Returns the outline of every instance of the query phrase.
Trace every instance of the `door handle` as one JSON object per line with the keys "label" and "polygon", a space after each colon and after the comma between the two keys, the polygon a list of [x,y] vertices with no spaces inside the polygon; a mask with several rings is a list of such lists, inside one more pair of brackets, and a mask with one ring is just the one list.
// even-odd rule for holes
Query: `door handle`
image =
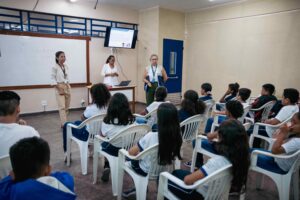
{"label": "door handle", "polygon": [[178,79],[180,77],[176,76],[174,77],[168,77],[168,79]]}

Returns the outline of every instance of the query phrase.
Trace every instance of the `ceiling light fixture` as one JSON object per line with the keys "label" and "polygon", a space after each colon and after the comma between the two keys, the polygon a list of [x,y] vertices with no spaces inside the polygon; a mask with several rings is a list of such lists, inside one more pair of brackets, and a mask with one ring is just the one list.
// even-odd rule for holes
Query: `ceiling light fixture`
{"label": "ceiling light fixture", "polygon": [[73,3],[77,1],[78,0],[68,0]]}

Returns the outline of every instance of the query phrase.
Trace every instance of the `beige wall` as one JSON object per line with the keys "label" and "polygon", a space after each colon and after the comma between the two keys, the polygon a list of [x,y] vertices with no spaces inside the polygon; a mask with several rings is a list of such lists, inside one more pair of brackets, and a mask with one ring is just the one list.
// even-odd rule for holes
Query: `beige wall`
{"label": "beige wall", "polygon": [[[95,11],[93,8],[95,3],[76,3],[72,4],[67,1],[47,0],[40,0],[36,10],[37,11],[60,14],[95,18],[112,20],[135,23],[138,23],[138,11],[126,8],[101,4]],[[55,97],[53,89],[37,89],[33,90],[20,90],[16,91],[22,97],[21,105],[22,113],[40,112],[44,110],[41,104],[41,100],[46,100],[48,104],[46,108],[47,111],[52,110],[56,110],[57,108]],[[104,48],[104,39],[100,38],[92,38],[90,42],[90,79],[92,83],[100,82],[104,79],[100,76],[101,69],[106,60],[106,59],[111,52],[109,48]],[[135,84],[137,80],[137,49],[128,50],[118,50],[117,56],[119,61],[126,76]],[[0,6],[12,7],[22,9],[32,10],[36,1],[34,0],[5,0],[0,2]],[[71,107],[76,108],[82,106],[80,105],[82,98],[87,103],[87,92],[86,88],[72,88],[72,94]],[[121,75],[121,79],[125,78]]]}
{"label": "beige wall", "polygon": [[199,91],[201,83],[208,81],[212,83],[213,87],[213,93],[216,99],[220,98],[230,82],[239,82],[242,87],[247,87],[252,89],[252,95],[259,94],[262,84],[269,82],[276,86],[277,96],[281,96],[282,90],[287,87],[294,87],[300,90],[300,81],[299,77],[300,71],[300,1],[296,0],[251,0],[219,7],[192,12],[186,14],[187,48],[186,65],[189,67],[185,74],[186,82],[186,88],[191,88]]}
{"label": "beige wall", "polygon": [[141,102],[145,102],[145,93],[143,87],[143,77],[144,71],[146,66],[149,65],[149,61],[150,55],[154,53],[158,55],[159,47],[159,42],[158,44],[159,38],[159,7],[154,7],[156,8],[152,8],[139,11],[139,28],[138,41],[139,39],[138,46],[138,78],[137,83],[138,87],[137,87],[139,92],[137,98],[137,100]]}

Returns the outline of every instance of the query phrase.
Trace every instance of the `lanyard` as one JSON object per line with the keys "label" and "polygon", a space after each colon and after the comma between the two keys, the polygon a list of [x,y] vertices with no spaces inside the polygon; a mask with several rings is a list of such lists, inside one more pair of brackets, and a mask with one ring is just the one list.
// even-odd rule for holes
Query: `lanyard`
{"label": "lanyard", "polygon": [[151,79],[155,80],[155,76],[157,69],[157,65],[154,72],[153,67],[154,66],[151,66],[152,74],[153,74],[153,78]]}

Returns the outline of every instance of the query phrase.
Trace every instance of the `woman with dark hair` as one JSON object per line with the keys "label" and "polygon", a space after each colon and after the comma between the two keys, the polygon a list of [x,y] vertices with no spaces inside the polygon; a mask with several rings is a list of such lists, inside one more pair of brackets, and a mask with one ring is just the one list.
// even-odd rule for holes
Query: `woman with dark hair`
{"label": "woman with dark hair", "polygon": [[219,102],[224,103],[225,103],[236,98],[237,94],[238,94],[239,88],[240,87],[238,83],[237,82],[235,83],[231,83],[228,85],[228,89],[227,90],[220,100]]}
{"label": "woman with dark hair", "polygon": [[57,51],[55,55],[55,60],[56,64],[53,68],[52,66],[51,81],[51,85],[54,86],[55,90],[56,98],[61,122],[61,126],[62,128],[66,121],[67,122],[68,109],[69,109],[71,98],[69,75],[68,67],[65,63],[66,59],[65,54],[63,51]]}
{"label": "woman with dark hair", "polygon": [[[218,130],[218,136],[219,140],[215,143],[214,148],[217,155],[211,158],[198,170],[192,173],[190,171],[182,170],[175,170],[172,174],[177,177],[183,180],[185,184],[190,185],[194,184],[198,180],[210,175],[210,174],[219,169],[227,166],[232,165],[232,172],[233,178],[231,186],[231,192],[240,192],[243,186],[246,184],[247,180],[248,171],[250,164],[248,137],[244,127],[240,122],[236,120],[231,119],[223,122],[220,126]],[[198,199],[204,199],[207,188],[205,186],[198,190],[186,190],[181,188],[177,185],[170,181],[168,186],[172,193],[181,199],[191,199],[189,200]]]}
{"label": "woman with dark hair", "polygon": [[118,76],[119,76],[118,72],[118,68],[115,64],[115,57],[112,55],[111,55],[107,58],[106,63],[103,67],[101,73],[104,78],[103,83],[109,86],[114,86],[119,84]]}
{"label": "woman with dark hair", "polygon": [[203,114],[205,111],[206,106],[204,102],[201,100],[200,100],[197,92],[193,90],[189,90],[184,93],[184,98],[181,103],[181,108],[179,111],[179,121],[181,122],[190,117],[199,114]]}
{"label": "woman with dark hair", "polygon": [[[181,159],[180,153],[180,149],[182,144],[182,139],[181,134],[178,117],[178,113],[176,108],[173,104],[169,103],[162,103],[158,108],[157,112],[158,122],[158,132],[150,132],[143,137],[138,143],[129,150],[129,154],[133,156],[138,154],[147,148],[158,144],[158,165],[167,165],[171,164],[176,158]],[[152,161],[148,157],[138,161],[132,160],[131,163],[132,169],[138,174],[142,176],[147,176]],[[122,193],[123,197],[127,197],[135,193],[135,188]]]}
{"label": "woman with dark hair", "polygon": [[[107,111],[108,102],[109,102],[111,95],[106,86],[107,85],[105,85],[101,83],[97,83],[99,84],[95,84],[92,86],[90,91],[92,99],[92,104],[86,107],[85,111],[84,112],[81,117],[81,121],[76,121],[71,124],[80,125],[84,120],[99,114],[105,114]],[[81,129],[72,129],[72,135],[78,139],[83,141],[87,141],[89,135],[88,128],[89,127],[85,127]],[[63,147],[65,153],[66,151],[66,140],[67,124],[71,123],[72,122],[68,122],[64,124],[63,129]],[[66,158],[65,161],[66,163]]]}
{"label": "woman with dark hair", "polygon": [[[101,134],[103,137],[110,138],[129,126],[134,123],[135,119],[130,109],[130,106],[127,98],[124,94],[120,93],[115,93],[112,97],[109,103],[107,111],[107,114],[104,119],[101,128]],[[109,154],[113,156],[118,156],[118,152],[121,147],[116,144],[113,145],[107,142],[104,142],[100,145],[102,146],[102,150]],[[104,169],[103,173],[101,178],[103,182],[107,182],[109,178],[110,170],[109,164],[107,160],[105,160]]]}

